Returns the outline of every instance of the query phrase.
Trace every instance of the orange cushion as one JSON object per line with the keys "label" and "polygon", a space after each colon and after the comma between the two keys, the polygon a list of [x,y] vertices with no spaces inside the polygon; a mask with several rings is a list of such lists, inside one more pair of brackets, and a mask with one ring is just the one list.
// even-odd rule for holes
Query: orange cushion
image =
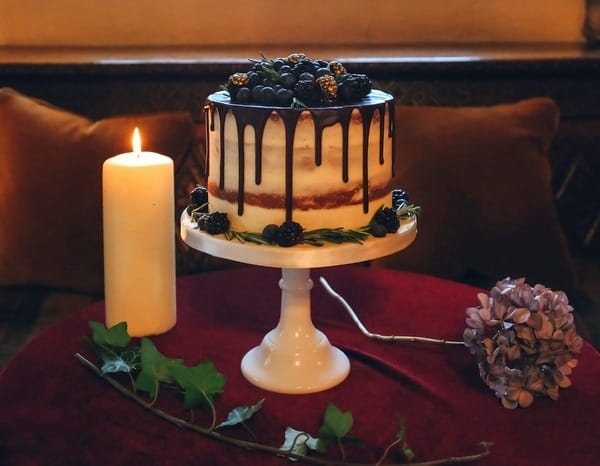
{"label": "orange cushion", "polygon": [[[194,128],[190,116],[182,112],[109,118],[95,122],[20,94],[8,87],[0,90],[0,220],[0,284],[7,285],[33,284],[100,294],[103,290],[101,184],[102,164],[105,159],[117,154],[130,151],[133,128],[138,126],[142,135],[144,150],[159,152],[171,156],[174,160],[176,172],[183,163],[194,136]],[[140,192],[140,202],[144,202],[144,193]]]}
{"label": "orange cushion", "polygon": [[411,201],[423,207],[415,242],[405,250],[376,262],[380,265],[431,274],[446,278],[472,282],[487,286],[506,276],[526,276],[529,281],[542,283],[554,288],[567,288],[573,285],[575,278],[573,265],[555,210],[551,189],[551,172],[547,153],[559,122],[558,106],[549,98],[532,98],[515,103],[476,108],[420,107],[397,106],[396,124],[397,144],[396,172],[398,185],[407,190]]}

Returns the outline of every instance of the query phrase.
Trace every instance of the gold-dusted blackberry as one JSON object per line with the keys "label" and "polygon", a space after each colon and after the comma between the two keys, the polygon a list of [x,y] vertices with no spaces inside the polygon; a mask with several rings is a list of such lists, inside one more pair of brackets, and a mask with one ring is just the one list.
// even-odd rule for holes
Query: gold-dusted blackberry
{"label": "gold-dusted blackberry", "polygon": [[334,103],[337,97],[337,84],[336,80],[334,76],[328,75],[330,76],[322,76],[317,79],[317,82],[320,88],[323,97],[323,101],[328,104]]}
{"label": "gold-dusted blackberry", "polygon": [[247,73],[242,73],[238,72],[231,75],[228,80],[228,83],[238,88],[246,86],[249,84],[250,80]]}
{"label": "gold-dusted blackberry", "polygon": [[345,68],[340,62],[336,61],[332,61],[328,63],[328,68],[335,76],[339,76],[346,73],[346,69]]}
{"label": "gold-dusted blackberry", "polygon": [[299,62],[301,60],[307,58],[305,54],[303,53],[292,53],[286,57],[285,62],[288,64],[295,64]]}

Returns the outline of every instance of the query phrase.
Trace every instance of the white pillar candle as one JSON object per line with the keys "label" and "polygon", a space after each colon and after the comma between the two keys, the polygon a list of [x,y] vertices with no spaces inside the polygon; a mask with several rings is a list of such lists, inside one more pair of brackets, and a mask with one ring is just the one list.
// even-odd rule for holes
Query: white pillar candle
{"label": "white pillar candle", "polygon": [[106,160],[103,165],[103,219],[106,326],[110,327],[124,321],[128,324],[128,334],[136,337],[163,333],[174,326],[176,318],[175,277],[174,196],[174,174],[172,158],[152,152],[142,152],[139,134],[136,127],[133,140],[134,151],[117,155]]}

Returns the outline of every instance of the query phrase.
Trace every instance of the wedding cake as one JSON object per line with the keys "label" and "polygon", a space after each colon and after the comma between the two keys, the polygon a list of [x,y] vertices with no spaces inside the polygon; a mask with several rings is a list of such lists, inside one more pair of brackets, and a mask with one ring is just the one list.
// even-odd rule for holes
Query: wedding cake
{"label": "wedding cake", "polygon": [[285,58],[256,60],[250,72],[231,74],[224,89],[209,95],[205,109],[207,136],[207,186],[195,188],[188,211],[197,215],[199,227],[212,234],[235,232],[246,234],[251,239],[288,246],[323,236],[340,242],[364,239],[367,235],[380,236],[398,229],[400,216],[413,214],[401,189],[392,196],[395,139],[394,98],[386,92],[373,89],[369,78],[362,74],[349,73],[338,61],[313,60],[302,54],[292,54]]}

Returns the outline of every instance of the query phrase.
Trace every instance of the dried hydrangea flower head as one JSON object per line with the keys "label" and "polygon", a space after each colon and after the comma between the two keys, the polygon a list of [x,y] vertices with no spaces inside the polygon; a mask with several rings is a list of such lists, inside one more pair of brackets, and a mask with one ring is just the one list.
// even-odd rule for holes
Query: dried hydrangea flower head
{"label": "dried hydrangea flower head", "polygon": [[463,335],[464,343],[476,357],[481,378],[507,408],[526,407],[532,404],[535,396],[548,396],[555,400],[559,397],[559,389],[571,386],[569,376],[578,362],[575,355],[580,353],[583,341],[576,331],[571,306],[565,293],[561,291],[555,291],[538,284],[532,287],[526,283],[524,278],[514,280],[507,277],[492,288],[489,296],[483,293],[478,294],[480,306],[467,309],[466,328]]}

